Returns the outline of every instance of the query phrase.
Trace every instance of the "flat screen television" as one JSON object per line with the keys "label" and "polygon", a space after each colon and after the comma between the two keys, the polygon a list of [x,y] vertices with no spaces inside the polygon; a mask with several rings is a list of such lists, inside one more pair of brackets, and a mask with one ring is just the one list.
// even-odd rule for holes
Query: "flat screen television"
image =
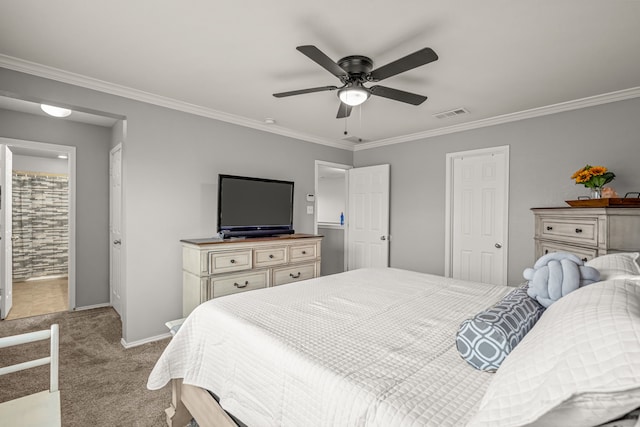
{"label": "flat screen television", "polygon": [[218,186],[218,218],[217,229],[222,238],[240,237],[265,236],[294,233],[293,226],[293,206],[294,182],[220,174]]}

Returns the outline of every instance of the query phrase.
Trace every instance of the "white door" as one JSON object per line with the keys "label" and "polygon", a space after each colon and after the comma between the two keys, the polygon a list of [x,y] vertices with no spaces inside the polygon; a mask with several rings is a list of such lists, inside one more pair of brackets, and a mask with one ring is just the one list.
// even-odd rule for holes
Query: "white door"
{"label": "white door", "polygon": [[452,181],[449,201],[450,235],[450,277],[493,284],[506,285],[507,273],[508,191],[508,147],[498,147],[490,149],[470,151],[448,155],[449,177]]}
{"label": "white door", "polygon": [[111,304],[122,319],[122,281],[121,277],[122,273],[122,256],[121,251],[122,229],[121,230],[122,221],[122,144],[118,144],[110,153],[110,249],[110,298]]}
{"label": "white door", "polygon": [[389,267],[389,176],[390,169],[389,164],[374,166],[350,169],[348,172],[349,190],[348,194],[349,204],[346,221],[348,232],[348,270],[369,267]]}
{"label": "white door", "polygon": [[6,145],[0,145],[0,240],[0,319],[5,319],[12,307],[12,199],[12,153]]}

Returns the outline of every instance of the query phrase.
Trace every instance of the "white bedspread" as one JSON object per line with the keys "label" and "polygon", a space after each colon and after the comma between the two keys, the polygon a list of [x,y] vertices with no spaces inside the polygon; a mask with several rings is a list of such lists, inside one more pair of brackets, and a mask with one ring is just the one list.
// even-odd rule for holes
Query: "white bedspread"
{"label": "white bedspread", "polygon": [[198,306],[187,319],[158,361],[148,380],[148,389],[162,388],[173,378],[184,378],[184,382],[211,390],[220,397],[221,406],[251,427],[276,426],[461,426],[471,417],[493,374],[476,371],[460,358],[455,347],[455,335],[462,320],[493,304],[510,290],[506,287],[467,282],[397,269],[362,269],[344,273],[215,299]]}

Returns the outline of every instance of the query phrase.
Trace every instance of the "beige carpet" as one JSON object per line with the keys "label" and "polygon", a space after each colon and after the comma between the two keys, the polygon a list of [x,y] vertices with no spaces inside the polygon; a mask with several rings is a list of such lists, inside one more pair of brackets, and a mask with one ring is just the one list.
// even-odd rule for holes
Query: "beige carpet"
{"label": "beige carpet", "polygon": [[[168,339],[125,350],[120,343],[121,325],[118,315],[111,307],[85,311],[56,313],[47,315],[0,322],[0,337],[49,328],[52,323],[58,323],[60,327],[60,384],[63,426],[117,426],[156,427],[166,425],[164,410],[169,405],[171,396],[169,386],[159,391],[150,391],[146,389],[147,378],[155,362],[168,343]],[[0,402],[47,389],[49,385],[49,370],[48,365],[0,377]],[[48,355],[48,341],[0,349],[0,367]]]}

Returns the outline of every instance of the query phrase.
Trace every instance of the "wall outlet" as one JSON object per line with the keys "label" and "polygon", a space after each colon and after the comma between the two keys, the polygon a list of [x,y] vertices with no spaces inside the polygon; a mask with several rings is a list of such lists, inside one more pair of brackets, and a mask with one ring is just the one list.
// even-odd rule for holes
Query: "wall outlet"
{"label": "wall outlet", "polygon": [[308,205],[307,208],[307,214],[313,214],[314,212],[314,206],[312,205]]}

